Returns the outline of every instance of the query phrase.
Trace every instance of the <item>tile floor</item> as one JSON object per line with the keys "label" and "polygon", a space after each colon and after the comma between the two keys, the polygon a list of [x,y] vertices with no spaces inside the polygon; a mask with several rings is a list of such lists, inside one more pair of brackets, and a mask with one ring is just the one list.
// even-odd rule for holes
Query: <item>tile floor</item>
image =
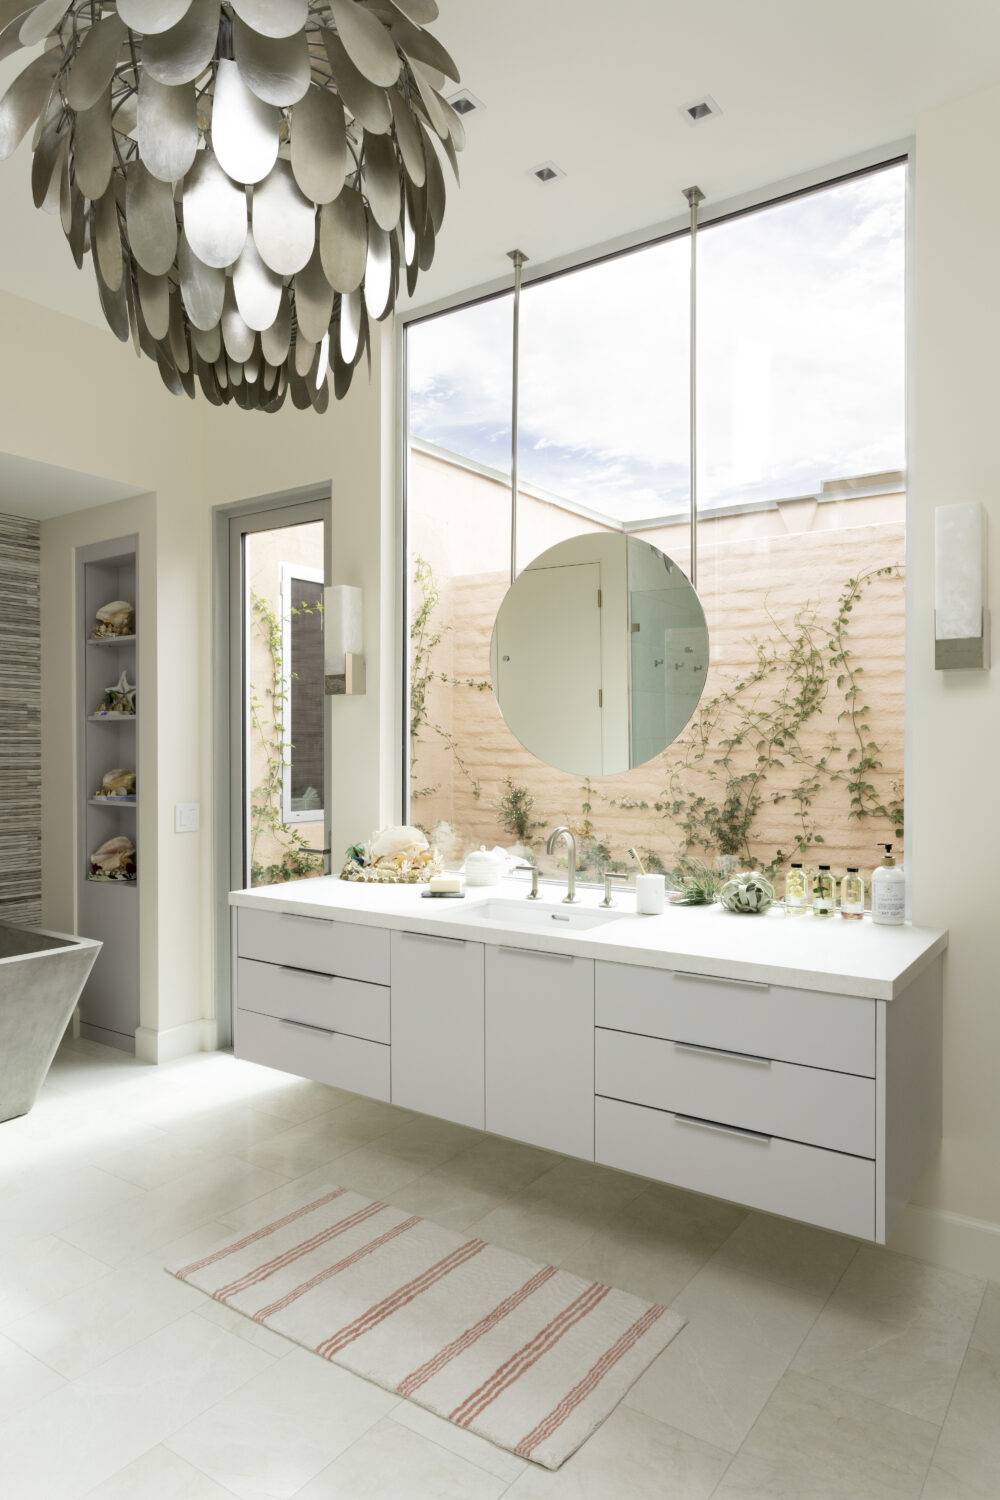
{"label": "tile floor", "polygon": [[[838,1237],[393,1109],[213,1054],[154,1069],[84,1040],[62,1048],[36,1110],[0,1127],[0,1493],[4,1500],[220,1500],[498,1500],[765,1500],[968,1500],[1000,1496],[1000,1285],[988,1285]],[[342,1183],[538,1258],[675,1305],[690,1322],[598,1432],[557,1474],[539,1470],[253,1325],[164,1274],[164,1261],[195,1254],[225,1225],[237,1230],[333,1172]]]}

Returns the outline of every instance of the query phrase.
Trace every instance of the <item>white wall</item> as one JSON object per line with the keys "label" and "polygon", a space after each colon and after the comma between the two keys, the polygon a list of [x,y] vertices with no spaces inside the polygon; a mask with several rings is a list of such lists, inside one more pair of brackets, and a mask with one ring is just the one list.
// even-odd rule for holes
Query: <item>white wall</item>
{"label": "white wall", "polygon": [[[0,450],[148,490],[147,494],[42,523],[43,922],[64,929],[73,925],[74,648],[73,592],[75,548],[99,539],[138,531],[144,628],[138,665],[145,708],[138,770],[142,792],[140,838],[141,1054],[154,1060],[212,1042],[216,873],[213,843],[213,765],[212,507],[323,482],[332,484],[334,577],[365,586],[369,695],[333,705],[334,855],[393,814],[396,668],[394,659],[391,414],[391,348],[386,368],[376,348],[370,384],[363,367],[347,399],[323,416],[287,408],[277,417],[214,408],[167,394],[154,366],[101,330],[0,292],[0,324],[8,357],[0,366]],[[172,809],[177,801],[201,802],[201,832],[175,835]]]}
{"label": "white wall", "polygon": [[1000,761],[1000,663],[990,672],[936,672],[933,660],[933,511],[938,504],[979,500],[989,513],[991,590],[994,615],[1000,615],[1000,442],[997,427],[997,361],[1000,344],[999,260],[1000,202],[993,186],[1000,139],[1000,87],[928,112],[919,120],[916,153],[913,436],[909,531],[911,604],[909,645],[907,835],[914,921],[949,928],[944,1021],[944,1149],[921,1185],[899,1238],[902,1246],[1000,1277],[1000,945],[994,891],[1000,824],[997,766]]}

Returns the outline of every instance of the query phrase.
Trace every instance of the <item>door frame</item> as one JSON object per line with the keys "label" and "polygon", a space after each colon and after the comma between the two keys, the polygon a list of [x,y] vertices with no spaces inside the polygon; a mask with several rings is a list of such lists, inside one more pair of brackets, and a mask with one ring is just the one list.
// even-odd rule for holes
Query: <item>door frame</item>
{"label": "door frame", "polygon": [[[234,966],[229,891],[242,887],[242,861],[237,860],[235,836],[243,818],[242,769],[234,776],[237,752],[242,753],[244,619],[242,612],[242,535],[321,519],[325,524],[324,571],[328,582],[332,576],[332,486],[326,482],[213,507],[213,680],[212,703],[213,739],[214,991],[218,1046],[224,1049],[232,1045],[233,1024],[232,981]],[[324,701],[328,773],[331,724],[330,702]],[[327,834],[329,829],[331,787],[328,780],[325,811]]]}

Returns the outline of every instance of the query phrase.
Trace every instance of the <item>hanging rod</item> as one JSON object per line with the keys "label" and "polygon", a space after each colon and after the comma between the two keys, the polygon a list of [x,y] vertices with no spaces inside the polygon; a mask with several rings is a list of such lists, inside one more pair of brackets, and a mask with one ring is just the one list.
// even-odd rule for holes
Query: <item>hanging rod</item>
{"label": "hanging rod", "polygon": [[514,265],[514,294],[512,336],[512,400],[511,423],[511,518],[510,541],[510,580],[512,585],[516,580],[517,574],[518,453],[519,387],[520,331],[520,311],[523,271],[528,256],[518,248],[507,253]]}
{"label": "hanging rod", "polygon": [[697,240],[699,224],[699,206],[706,198],[699,186],[690,186],[683,194],[690,207],[690,307],[689,360],[690,464],[690,561],[689,576],[692,587],[697,588],[698,562],[697,530],[698,526],[697,425],[698,418],[697,401]]}

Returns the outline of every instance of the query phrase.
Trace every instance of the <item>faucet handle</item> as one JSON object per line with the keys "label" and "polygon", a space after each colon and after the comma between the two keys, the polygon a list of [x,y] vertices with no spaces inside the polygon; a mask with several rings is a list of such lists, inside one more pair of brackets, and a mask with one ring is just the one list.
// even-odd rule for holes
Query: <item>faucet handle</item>
{"label": "faucet handle", "polygon": [[539,894],[538,886],[539,880],[539,871],[538,866],[534,864],[523,863],[514,867],[516,872],[524,872],[531,874],[531,889],[527,899],[539,899]]}
{"label": "faucet handle", "polygon": [[612,882],[617,881],[627,883],[630,879],[630,875],[625,872],[606,871],[604,875],[604,899],[600,904],[604,907],[612,907],[614,903],[612,895]]}

